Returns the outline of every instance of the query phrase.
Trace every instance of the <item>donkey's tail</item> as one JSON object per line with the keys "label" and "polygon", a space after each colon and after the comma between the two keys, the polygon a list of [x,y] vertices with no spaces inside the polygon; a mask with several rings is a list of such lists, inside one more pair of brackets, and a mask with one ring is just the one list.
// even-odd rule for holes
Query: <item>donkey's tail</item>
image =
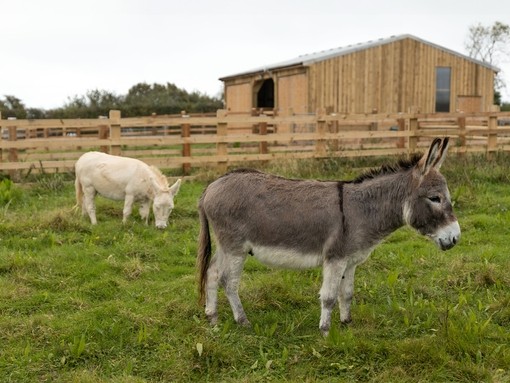
{"label": "donkey's tail", "polygon": [[210,264],[212,251],[209,224],[208,220],[202,205],[202,198],[199,203],[200,232],[199,237],[197,262],[196,262],[199,280],[198,281],[199,303],[204,304],[208,268]]}
{"label": "donkey's tail", "polygon": [[75,211],[79,209],[82,205],[83,199],[83,189],[80,181],[78,175],[75,180],[75,188],[76,200],[76,204],[77,205],[73,206],[73,211]]}

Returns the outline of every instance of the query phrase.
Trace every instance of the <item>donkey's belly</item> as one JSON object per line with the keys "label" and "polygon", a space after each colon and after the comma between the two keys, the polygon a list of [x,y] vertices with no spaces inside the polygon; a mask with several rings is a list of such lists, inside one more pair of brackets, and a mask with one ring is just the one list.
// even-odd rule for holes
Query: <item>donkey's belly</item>
{"label": "donkey's belly", "polygon": [[102,187],[100,188],[96,188],[96,191],[101,195],[106,198],[114,200],[124,200],[126,195],[124,191],[124,189],[117,189],[117,190],[109,188]]}
{"label": "donkey's belly", "polygon": [[323,264],[323,255],[319,253],[302,253],[297,250],[278,247],[250,246],[249,251],[250,254],[263,263],[269,266],[293,269],[304,269],[317,267]]}

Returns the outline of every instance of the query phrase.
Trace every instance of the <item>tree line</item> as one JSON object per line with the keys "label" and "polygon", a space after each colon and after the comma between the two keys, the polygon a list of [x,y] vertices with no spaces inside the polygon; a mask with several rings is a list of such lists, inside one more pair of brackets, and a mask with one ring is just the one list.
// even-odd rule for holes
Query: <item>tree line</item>
{"label": "tree line", "polygon": [[218,97],[213,97],[197,92],[188,92],[171,83],[163,84],[156,84],[138,83],[130,88],[126,95],[120,95],[104,90],[92,90],[81,96],[75,96],[61,107],[50,109],[44,109],[27,107],[20,99],[12,95],[6,95],[0,99],[0,110],[3,118],[14,117],[18,119],[40,119],[71,118],[96,118],[102,115],[108,115],[109,111],[115,109],[121,111],[123,117],[147,116],[153,114],[161,115],[168,114],[177,114],[184,110],[189,113],[204,113],[215,112],[223,107],[222,99]]}

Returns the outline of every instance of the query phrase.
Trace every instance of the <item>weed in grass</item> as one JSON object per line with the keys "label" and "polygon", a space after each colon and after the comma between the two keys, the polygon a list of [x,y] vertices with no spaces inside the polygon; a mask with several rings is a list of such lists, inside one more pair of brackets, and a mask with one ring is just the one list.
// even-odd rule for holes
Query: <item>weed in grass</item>
{"label": "weed in grass", "polygon": [[19,200],[22,198],[22,193],[21,189],[17,186],[8,178],[5,178],[0,181],[0,205],[6,209],[10,204]]}

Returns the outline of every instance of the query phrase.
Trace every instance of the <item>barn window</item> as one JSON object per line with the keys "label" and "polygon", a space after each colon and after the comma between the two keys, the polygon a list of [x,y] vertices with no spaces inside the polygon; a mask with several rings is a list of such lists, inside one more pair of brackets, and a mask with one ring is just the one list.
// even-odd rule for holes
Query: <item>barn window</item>
{"label": "barn window", "polygon": [[436,67],[436,103],[435,108],[436,112],[450,112],[450,104],[451,82],[451,67]]}
{"label": "barn window", "polygon": [[267,79],[263,81],[256,84],[255,87],[257,104],[256,107],[259,108],[274,108],[274,83],[273,79]]}

